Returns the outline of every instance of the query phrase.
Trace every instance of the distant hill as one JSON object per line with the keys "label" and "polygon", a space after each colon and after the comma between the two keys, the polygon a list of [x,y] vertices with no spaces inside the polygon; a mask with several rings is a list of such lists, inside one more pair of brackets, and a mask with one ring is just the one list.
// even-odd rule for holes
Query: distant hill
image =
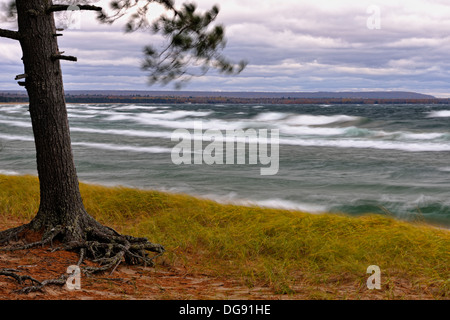
{"label": "distant hill", "polygon": [[285,98],[308,99],[321,99],[325,98],[348,99],[435,99],[434,96],[414,92],[392,91],[355,92],[218,92],[196,91],[149,91],[107,90],[70,90],[66,92],[69,95],[82,95],[86,94],[91,95],[135,96],[164,97],[170,96],[175,97],[215,97],[238,98],[250,99],[259,98]]}
{"label": "distant hill", "polygon": [[[366,104],[378,104],[382,103],[391,104],[420,103],[441,103],[450,104],[450,99],[438,99],[433,96],[413,92],[391,91],[355,92],[229,92],[173,91],[142,91],[120,90],[68,90],[66,93],[66,101],[69,103],[229,103],[246,104],[250,103],[273,104],[347,104],[351,103]],[[27,102],[28,98],[25,91],[18,91],[0,91],[0,102]]]}

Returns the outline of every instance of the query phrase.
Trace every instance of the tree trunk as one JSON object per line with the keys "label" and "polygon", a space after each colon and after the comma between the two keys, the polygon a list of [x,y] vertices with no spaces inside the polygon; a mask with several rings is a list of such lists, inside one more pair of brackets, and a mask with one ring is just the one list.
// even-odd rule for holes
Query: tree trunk
{"label": "tree trunk", "polygon": [[[58,249],[77,251],[81,254],[78,265],[86,258],[93,258],[100,266],[95,267],[87,266],[83,268],[84,272],[93,273],[115,268],[123,261],[132,264],[154,265],[153,260],[165,251],[163,246],[149,242],[146,238],[139,238],[120,234],[110,228],[99,223],[86,212],[81,197],[73,157],[60,61],[61,56],[58,48],[55,23],[51,8],[52,0],[16,0],[19,30],[16,32],[0,30],[1,36],[19,40],[22,48],[25,73],[25,85],[29,98],[29,108],[35,141],[38,177],[40,182],[40,206],[34,219],[28,224],[0,232],[0,244],[8,243],[12,241],[25,240],[25,244],[14,245],[1,250],[20,250],[51,243],[56,237],[65,244]],[[36,281],[39,285],[24,288],[23,293],[38,290],[50,283],[64,285],[65,277],[42,282]],[[24,237],[30,230],[42,232],[42,240],[30,243]],[[9,269],[0,269],[0,275],[10,276],[22,283],[24,278]],[[158,253],[151,258],[146,251]]]}
{"label": "tree trunk", "polygon": [[42,0],[16,0],[17,7],[19,32],[22,36],[20,42],[23,53],[23,61],[26,77],[25,85],[29,98],[29,106],[36,149],[37,168],[40,185],[40,205],[38,213],[31,223],[31,227],[35,230],[46,230],[59,226],[70,226],[74,237],[78,238],[81,234],[84,224],[90,224],[94,221],[86,212],[83,205],[79,189],[79,185],[73,158],[67,112],[64,93],[60,60],[56,57],[59,53],[57,41],[55,24],[53,13],[46,13],[52,1]]}

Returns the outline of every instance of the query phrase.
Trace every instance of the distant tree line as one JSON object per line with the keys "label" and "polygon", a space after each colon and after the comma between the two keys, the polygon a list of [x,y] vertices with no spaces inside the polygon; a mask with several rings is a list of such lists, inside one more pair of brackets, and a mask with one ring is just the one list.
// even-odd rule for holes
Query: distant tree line
{"label": "distant tree line", "polygon": [[[250,98],[228,97],[214,96],[216,97],[186,96],[148,96],[132,95],[128,96],[120,95],[72,95],[66,95],[66,102],[71,103],[155,103],[159,104],[163,103],[170,104],[196,103],[205,104],[215,104],[219,103],[230,104],[324,104],[450,104],[450,99],[383,99],[349,98],[294,98],[290,97],[272,98]],[[29,101],[26,95],[6,93],[0,94],[0,102],[7,103],[25,103]]]}

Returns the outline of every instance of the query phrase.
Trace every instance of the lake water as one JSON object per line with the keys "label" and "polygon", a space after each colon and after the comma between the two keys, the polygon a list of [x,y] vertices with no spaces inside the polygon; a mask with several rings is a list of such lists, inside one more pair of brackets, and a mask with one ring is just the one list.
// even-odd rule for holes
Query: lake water
{"label": "lake water", "polygon": [[[315,213],[327,211],[359,215],[371,212],[385,214],[389,212],[401,219],[412,220],[420,218],[445,227],[450,227],[450,105],[251,105],[175,104],[171,105],[139,104],[68,104],[74,155],[80,181],[186,193],[214,199],[218,201],[302,210]],[[181,134],[190,134],[197,141],[207,138],[210,131],[199,137],[193,130],[200,125],[203,130],[216,129],[225,135],[226,131],[254,129],[258,133],[279,131],[279,169],[274,175],[261,175],[261,168],[269,166],[261,163],[227,164],[174,164],[172,154],[179,142],[171,139],[175,130],[182,129]],[[0,105],[0,174],[36,174],[35,151],[27,104]],[[240,151],[250,153],[250,139],[246,149]],[[200,151],[192,148],[192,158]],[[203,149],[212,142],[203,141]],[[254,142],[262,141],[259,135]]]}

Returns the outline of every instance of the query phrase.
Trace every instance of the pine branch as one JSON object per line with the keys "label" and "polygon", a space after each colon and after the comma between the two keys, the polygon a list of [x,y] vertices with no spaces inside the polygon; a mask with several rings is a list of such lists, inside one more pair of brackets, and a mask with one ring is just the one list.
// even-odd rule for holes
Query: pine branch
{"label": "pine branch", "polygon": [[11,39],[16,40],[20,40],[21,36],[19,32],[15,31],[8,30],[4,29],[0,29],[0,37],[8,38]]}
{"label": "pine branch", "polygon": [[102,11],[102,8],[97,6],[91,5],[52,5],[47,9],[47,13],[49,13],[61,11],[66,11],[69,9],[78,7],[81,10],[100,11]]}

